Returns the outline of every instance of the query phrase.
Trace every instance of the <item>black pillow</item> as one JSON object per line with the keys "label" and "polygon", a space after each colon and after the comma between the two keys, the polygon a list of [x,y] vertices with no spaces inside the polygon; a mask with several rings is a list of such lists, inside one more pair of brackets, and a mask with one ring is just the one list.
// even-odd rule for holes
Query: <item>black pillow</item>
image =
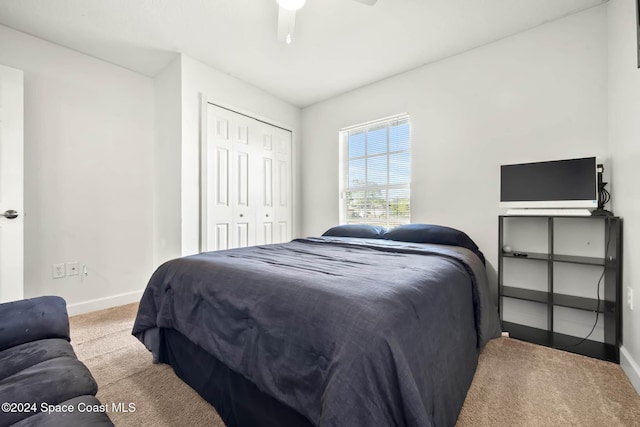
{"label": "black pillow", "polygon": [[478,246],[463,232],[450,227],[428,224],[406,224],[394,228],[388,231],[384,234],[383,238],[390,240],[418,243],[426,243],[458,246],[466,248],[476,252],[478,251]]}
{"label": "black pillow", "polygon": [[333,227],[325,232],[322,236],[342,237],[371,238],[382,239],[387,230],[385,227],[365,224],[348,224],[346,225],[341,225]]}

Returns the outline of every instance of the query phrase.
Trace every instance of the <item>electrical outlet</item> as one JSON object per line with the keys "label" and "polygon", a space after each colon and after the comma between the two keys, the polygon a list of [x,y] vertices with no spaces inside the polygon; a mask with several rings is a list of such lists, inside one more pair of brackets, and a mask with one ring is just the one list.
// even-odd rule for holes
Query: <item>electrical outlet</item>
{"label": "electrical outlet", "polygon": [[65,264],[63,263],[59,263],[57,264],[53,264],[52,269],[52,276],[54,279],[58,278],[62,278],[66,276],[65,268]]}
{"label": "electrical outlet", "polygon": [[79,275],[79,263],[77,262],[70,262],[66,264],[66,268],[67,274],[68,276],[72,276]]}
{"label": "electrical outlet", "polygon": [[630,310],[632,310],[634,309],[633,304],[633,288],[631,287],[627,287],[627,304]]}

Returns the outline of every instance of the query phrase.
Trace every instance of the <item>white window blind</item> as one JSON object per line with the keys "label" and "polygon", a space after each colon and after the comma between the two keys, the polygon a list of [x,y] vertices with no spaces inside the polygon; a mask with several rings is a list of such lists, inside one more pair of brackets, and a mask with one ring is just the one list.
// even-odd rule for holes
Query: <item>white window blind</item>
{"label": "white window blind", "polygon": [[344,148],[343,157],[343,188],[341,204],[341,219],[343,223],[364,223],[391,227],[410,222],[410,125],[409,116],[402,115],[345,129],[340,133]]}

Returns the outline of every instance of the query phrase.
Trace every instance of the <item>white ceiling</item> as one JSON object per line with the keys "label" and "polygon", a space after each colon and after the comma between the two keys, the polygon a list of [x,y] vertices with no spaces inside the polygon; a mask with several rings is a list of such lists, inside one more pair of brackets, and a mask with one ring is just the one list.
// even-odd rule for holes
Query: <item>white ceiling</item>
{"label": "white ceiling", "polygon": [[297,106],[303,107],[416,67],[448,57],[607,1],[603,0],[379,0],[373,8],[351,0],[310,0],[297,14],[294,42],[289,46],[278,42],[276,36],[278,8],[274,0],[0,0],[0,23],[4,25],[151,76],[156,75],[180,51]]}

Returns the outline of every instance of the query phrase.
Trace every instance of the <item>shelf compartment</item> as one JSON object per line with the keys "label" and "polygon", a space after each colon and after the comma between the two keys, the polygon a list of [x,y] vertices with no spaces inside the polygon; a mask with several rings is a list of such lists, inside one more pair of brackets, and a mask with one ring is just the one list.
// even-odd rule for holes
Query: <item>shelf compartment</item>
{"label": "shelf compartment", "polygon": [[517,298],[510,298],[503,295],[502,302],[501,320],[507,322],[545,330],[551,329],[552,324],[549,309],[549,304],[543,302],[539,302]]}

